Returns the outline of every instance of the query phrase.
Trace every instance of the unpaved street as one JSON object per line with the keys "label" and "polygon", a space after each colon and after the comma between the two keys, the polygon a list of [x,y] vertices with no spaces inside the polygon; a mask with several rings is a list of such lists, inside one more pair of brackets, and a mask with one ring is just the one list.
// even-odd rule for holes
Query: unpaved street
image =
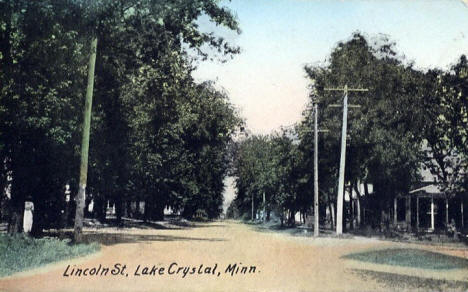
{"label": "unpaved street", "polygon": [[[359,250],[403,245],[404,244],[362,238],[346,239],[299,237],[269,232],[259,232],[252,227],[233,222],[214,222],[193,227],[178,229],[150,229],[134,228],[121,230],[114,228],[100,229],[99,233],[104,232],[103,245],[100,253],[79,259],[61,262],[0,280],[0,290],[11,291],[379,291],[387,291],[392,289],[368,278],[363,278],[353,271],[357,269],[371,269],[377,271],[385,271],[389,267],[374,265],[368,265],[340,259],[342,255]],[[454,280],[467,281],[468,271],[460,270],[444,273],[436,273],[414,269],[404,269],[390,268],[390,272],[432,277],[433,275]],[[465,251],[438,248],[439,251],[468,257]],[[95,236],[93,230],[87,230],[88,236]]]}

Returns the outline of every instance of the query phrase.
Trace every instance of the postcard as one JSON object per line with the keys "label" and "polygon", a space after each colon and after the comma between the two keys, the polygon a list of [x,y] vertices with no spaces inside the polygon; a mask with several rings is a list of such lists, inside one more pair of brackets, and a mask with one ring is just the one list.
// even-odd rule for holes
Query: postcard
{"label": "postcard", "polygon": [[0,291],[468,291],[468,5],[467,1],[269,0],[160,0],[98,1],[0,0],[0,159],[3,163],[0,175]]}

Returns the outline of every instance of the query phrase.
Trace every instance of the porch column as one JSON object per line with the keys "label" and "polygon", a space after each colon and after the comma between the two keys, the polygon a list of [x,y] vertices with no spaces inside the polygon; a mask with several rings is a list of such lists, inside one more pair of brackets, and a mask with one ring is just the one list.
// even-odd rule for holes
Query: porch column
{"label": "porch column", "polygon": [[431,228],[433,232],[435,228],[434,215],[434,199],[432,194],[431,196]]}
{"label": "porch column", "polygon": [[419,229],[419,196],[417,196],[416,199],[416,213],[417,211],[416,218],[416,227],[418,231]]}
{"label": "porch column", "polygon": [[397,197],[395,197],[394,200],[394,218],[393,222],[394,220],[394,224],[396,227],[397,223]]}

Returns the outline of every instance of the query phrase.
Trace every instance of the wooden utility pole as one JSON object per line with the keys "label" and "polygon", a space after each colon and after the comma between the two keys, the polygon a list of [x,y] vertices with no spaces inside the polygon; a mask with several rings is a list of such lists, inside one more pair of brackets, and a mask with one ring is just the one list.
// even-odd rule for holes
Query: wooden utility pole
{"label": "wooden utility pole", "polygon": [[328,130],[318,130],[318,101],[316,97],[312,97],[314,110],[314,168],[314,237],[319,237],[319,196],[318,173],[318,132],[328,132]]}
{"label": "wooden utility pole", "polygon": [[314,237],[319,237],[319,196],[318,191],[319,193],[318,182],[318,103],[316,100],[314,103]]}
{"label": "wooden utility pole", "polygon": [[265,220],[266,218],[266,201],[265,192],[263,192],[263,213],[262,218],[263,222],[267,221]]}
{"label": "wooden utility pole", "polygon": [[83,129],[81,149],[80,177],[78,193],[76,197],[76,207],[74,227],[74,239],[76,243],[81,241],[82,230],[84,216],[85,198],[86,187],[87,181],[88,159],[89,147],[90,127],[94,79],[97,44],[97,37],[94,37],[91,42],[91,49],[88,67],[88,75],[86,95],[83,124]]}
{"label": "wooden utility pole", "polygon": [[314,102],[314,237],[319,237],[319,190],[318,169],[318,132],[328,132],[328,130],[318,130],[318,102],[316,99]]}
{"label": "wooden utility pole", "polygon": [[254,192],[252,192],[252,196],[251,209],[251,220],[254,221]]}
{"label": "wooden utility pole", "polygon": [[340,163],[339,174],[337,204],[336,229],[336,234],[341,235],[343,231],[343,225],[342,227],[343,219],[343,208],[344,186],[345,163],[346,155],[346,146],[347,124],[348,100],[348,91],[368,91],[368,89],[356,88],[349,88],[346,84],[343,88],[325,88],[325,90],[330,91],[344,91],[343,106],[343,120],[342,124],[341,147]]}

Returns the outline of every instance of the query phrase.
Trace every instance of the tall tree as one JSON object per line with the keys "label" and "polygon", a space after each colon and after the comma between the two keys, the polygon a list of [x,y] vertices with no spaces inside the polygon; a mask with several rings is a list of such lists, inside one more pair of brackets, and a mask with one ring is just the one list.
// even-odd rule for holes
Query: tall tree
{"label": "tall tree", "polygon": [[[221,54],[230,55],[237,53],[239,49],[213,33],[201,31],[197,24],[198,17],[205,14],[215,23],[239,32],[237,22],[230,12],[212,0],[188,1],[175,0],[159,1],[74,1],[42,1],[2,1],[0,5],[1,59],[5,62],[0,75],[2,79],[1,108],[2,161],[6,164],[4,174],[12,173],[12,204],[16,220],[12,230],[18,230],[24,199],[31,194],[36,206],[35,218],[42,219],[45,223],[54,222],[64,205],[63,187],[68,181],[76,190],[76,173],[79,163],[79,139],[84,92],[89,44],[92,30],[101,42],[97,53],[95,105],[92,113],[91,135],[101,135],[99,140],[91,138],[89,187],[96,199],[110,199],[117,201],[125,197],[137,183],[136,172],[128,160],[132,152],[130,132],[132,126],[127,119],[134,103],[127,103],[125,89],[132,86],[141,72],[153,72],[148,77],[171,75],[156,87],[164,89],[152,94],[157,103],[163,97],[162,106],[150,114],[157,116],[178,112],[178,102],[170,100],[185,93],[195,86],[190,77],[191,63],[188,52],[195,51],[203,59],[214,51],[205,52],[207,47],[213,48]],[[191,149],[184,149],[182,139],[171,140],[183,154],[189,158]],[[163,118],[164,130],[178,123],[168,123]],[[149,192],[153,189],[143,184],[142,192]],[[147,107],[152,101],[147,99],[150,103],[143,103],[136,106]],[[165,183],[161,176],[155,175],[156,180]],[[177,172],[168,174],[173,181]],[[166,152],[165,145],[158,150]],[[151,143],[161,142],[154,139]]]}
{"label": "tall tree", "polygon": [[1,17],[1,47],[2,69],[0,76],[2,85],[1,102],[4,111],[1,116],[1,139],[5,146],[2,150],[2,160],[5,164],[5,169],[12,176],[10,232],[17,232],[20,228],[24,201],[29,195],[35,204],[35,211],[33,233],[38,234],[45,225],[56,220],[64,197],[62,191],[66,181],[71,175],[76,164],[74,149],[68,146],[75,144],[77,126],[79,122],[77,111],[79,107],[77,101],[85,66],[82,57],[87,52],[81,45],[80,38],[76,31],[68,27],[59,21],[68,11],[65,5],[52,5],[47,1],[2,1],[0,5]]}
{"label": "tall tree", "polygon": [[468,129],[468,102],[467,98],[468,92],[468,64],[466,56],[461,56],[456,64],[447,72],[436,70],[427,71],[421,83],[421,91],[424,97],[422,101],[422,113],[424,117],[421,134],[424,140],[424,147],[423,158],[424,164],[437,179],[442,191],[449,197],[466,192],[467,188],[468,154]]}
{"label": "tall tree", "polygon": [[[380,209],[385,210],[396,195],[407,193],[411,185],[416,181],[419,162],[418,158],[420,138],[416,133],[421,122],[420,115],[415,115],[421,97],[417,90],[417,85],[420,80],[416,71],[395,52],[393,43],[381,36],[370,41],[356,32],[349,41],[339,43],[331,54],[326,67],[306,66],[306,71],[311,79],[317,82],[319,94],[321,96],[323,112],[322,125],[332,131],[324,138],[339,141],[338,133],[341,126],[340,116],[336,110],[326,107],[333,103],[337,103],[334,94],[323,90],[324,87],[332,87],[346,85],[356,87],[364,87],[369,89],[368,94],[351,95],[350,103],[359,104],[362,108],[351,111],[349,118],[349,154],[346,161],[345,180],[349,183],[359,180],[373,183],[381,204]],[[336,160],[336,154],[328,157],[323,154],[321,159]],[[338,142],[332,142],[333,146]]]}

